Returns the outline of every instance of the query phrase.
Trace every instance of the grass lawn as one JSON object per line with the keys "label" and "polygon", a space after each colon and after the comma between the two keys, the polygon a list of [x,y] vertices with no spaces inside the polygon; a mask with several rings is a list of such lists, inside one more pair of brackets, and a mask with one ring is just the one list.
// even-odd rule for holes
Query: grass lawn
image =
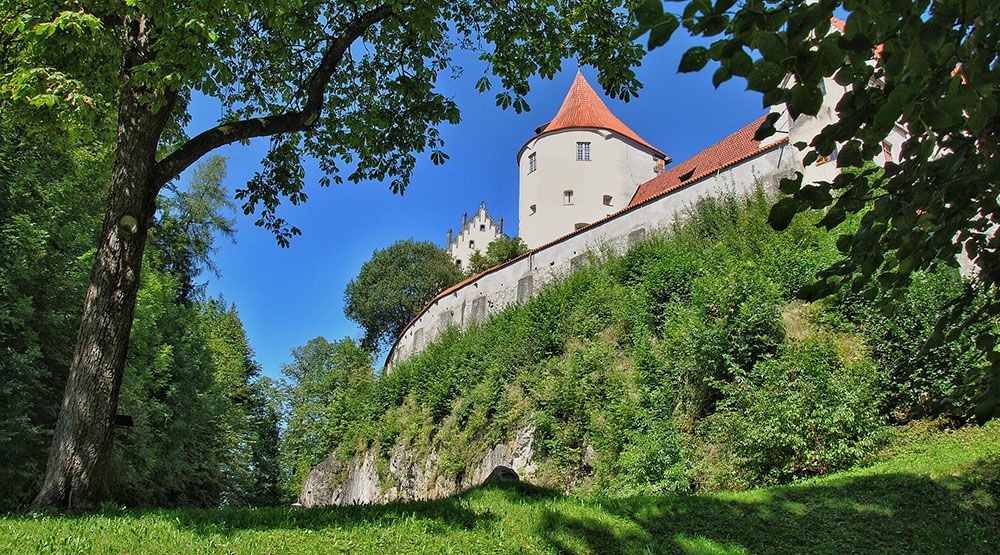
{"label": "grass lawn", "polygon": [[787,486],[711,495],[641,497],[622,499],[584,499],[530,487],[482,488],[444,500],[376,507],[125,511],[51,517],[0,516],[0,553],[379,553],[757,553],[1000,553],[1000,421],[983,427],[943,433],[904,435],[890,458],[870,467],[803,481]]}

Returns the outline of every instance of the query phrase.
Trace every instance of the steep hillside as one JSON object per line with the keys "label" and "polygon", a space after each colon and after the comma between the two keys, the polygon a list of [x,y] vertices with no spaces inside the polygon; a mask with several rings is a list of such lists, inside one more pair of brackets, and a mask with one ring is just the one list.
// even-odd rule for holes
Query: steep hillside
{"label": "steep hillside", "polygon": [[342,553],[702,553],[706,554],[775,553],[997,553],[1000,549],[1000,426],[993,425],[931,435],[908,430],[896,443],[893,457],[870,467],[797,482],[793,485],[722,494],[636,496],[617,499],[566,497],[557,492],[534,487],[480,488],[443,500],[382,506],[311,509],[239,509],[119,511],[77,516],[0,518],[0,552],[7,553]]}
{"label": "steep hillside", "polygon": [[783,483],[868,462],[889,437],[892,423],[926,411],[961,422],[981,374],[982,360],[966,351],[966,336],[922,357],[919,348],[946,302],[966,286],[951,268],[920,276],[887,316],[874,309],[869,291],[812,305],[794,301],[794,293],[819,270],[838,260],[837,235],[814,227],[817,215],[803,215],[786,232],[776,233],[765,222],[770,201],[761,193],[750,199],[707,200],[695,208],[682,226],[642,243],[623,256],[594,256],[588,266],[542,290],[535,298],[463,333],[454,330],[383,377],[358,405],[366,407],[330,432],[338,449],[305,479],[301,500],[308,505],[365,503],[442,497],[480,483],[496,465],[510,466],[533,484],[557,490],[615,496],[738,489]]}

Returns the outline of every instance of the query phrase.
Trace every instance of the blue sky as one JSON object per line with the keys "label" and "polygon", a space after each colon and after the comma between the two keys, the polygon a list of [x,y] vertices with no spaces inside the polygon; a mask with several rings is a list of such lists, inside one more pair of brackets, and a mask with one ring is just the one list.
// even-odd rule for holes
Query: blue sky
{"label": "blue sky", "polygon": [[[433,166],[425,155],[418,163],[405,195],[393,195],[386,184],[375,182],[318,187],[321,174],[313,161],[306,161],[308,202],[299,206],[284,205],[279,213],[304,233],[293,239],[290,249],[279,248],[270,233],[253,225],[254,217],[237,212],[237,243],[220,242],[215,258],[221,275],[206,275],[209,292],[236,304],[264,374],[278,378],[282,365],[290,361],[290,350],[321,334],[329,340],[360,335],[358,327],[343,316],[343,289],[374,251],[401,239],[429,240],[443,246],[447,230],[459,226],[462,212],[473,212],[483,200],[494,217],[503,217],[507,234],[517,233],[517,171],[514,154],[536,127],[554,117],[574,77],[577,65],[571,60],[553,80],[535,79],[528,99],[532,111],[520,114],[496,108],[493,93],[479,94],[473,85],[484,69],[472,53],[457,53],[456,61],[466,69],[460,78],[443,77],[439,89],[456,101],[462,112],[462,123],[441,129],[450,160],[442,166]],[[695,75],[675,72],[681,55],[694,41],[678,32],[669,45],[651,52],[636,72],[645,89],[629,103],[605,99],[612,111],[641,136],[679,162],[763,114],[760,95],[746,90],[744,81],[736,79],[715,90],[711,84],[712,65]],[[234,145],[216,151],[228,158],[228,188],[241,188],[257,169],[267,147],[267,140],[256,140],[248,146]],[[220,114],[219,105],[203,98],[193,101],[189,134],[214,125]],[[595,71],[584,66],[583,73],[602,97]]]}

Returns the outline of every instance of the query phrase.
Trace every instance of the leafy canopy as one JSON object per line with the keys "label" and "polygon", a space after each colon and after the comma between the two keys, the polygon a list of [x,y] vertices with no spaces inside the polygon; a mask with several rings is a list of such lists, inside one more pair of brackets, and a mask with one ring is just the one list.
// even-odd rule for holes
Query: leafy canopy
{"label": "leafy canopy", "polygon": [[[233,142],[268,136],[272,141],[261,171],[236,193],[246,214],[258,214],[257,224],[273,231],[282,246],[299,231],[275,213],[283,198],[295,205],[307,199],[302,156],[316,158],[323,173],[320,184],[378,180],[400,193],[406,188],[418,153],[427,152],[436,165],[447,160],[438,126],[460,121],[457,105],[438,91],[437,81],[460,69],[453,64],[452,53],[457,48],[476,50],[487,68],[476,86],[482,93],[495,87],[498,107],[528,110],[529,76],[554,77],[567,57],[597,68],[601,84],[610,95],[628,100],[641,88],[632,69],[639,63],[643,49],[628,38],[635,27],[625,0],[538,0],[498,3],[489,0],[350,2],[310,0],[176,2],[155,0],[115,3],[82,0],[71,5],[53,0],[15,1],[0,8],[0,103],[22,101],[65,118],[111,111],[127,91],[138,91],[151,110],[170,109],[173,115],[160,137],[161,156],[154,175],[160,187],[211,150]],[[189,103],[196,93],[218,100],[224,110],[218,125],[189,138],[182,128],[190,120]]]}
{"label": "leafy canopy", "polygon": [[364,334],[361,344],[371,351],[378,351],[392,343],[403,329],[437,293],[463,279],[462,271],[445,251],[432,243],[404,240],[395,243],[383,250],[376,250],[369,261],[363,265],[357,277],[348,283],[344,293],[345,315],[363,328]]}
{"label": "leafy canopy", "polygon": [[[640,35],[649,31],[647,48],[661,47],[681,24],[693,36],[713,39],[709,47],[695,46],[682,55],[680,72],[700,71],[711,61],[717,62],[712,79],[716,86],[734,77],[744,77],[748,89],[762,92],[764,107],[784,104],[800,117],[816,116],[822,104],[822,79],[831,78],[848,90],[836,107],[837,121],[825,127],[809,144],[797,143],[807,166],[822,156],[834,157],[844,171],[831,182],[803,183],[802,176],[782,181],[781,191],[788,195],[773,207],[770,222],[782,230],[798,212],[820,208],[827,210],[819,226],[832,230],[852,213],[863,213],[857,232],[845,234],[837,244],[843,258],[819,274],[819,280],[801,293],[810,300],[828,295],[841,286],[884,304],[902,297],[915,272],[939,262],[956,266],[962,253],[979,268],[974,281],[992,300],[971,318],[1000,316],[1000,257],[996,223],[1000,222],[1000,166],[997,137],[1000,132],[1000,65],[1000,4],[992,0],[818,0],[688,1],[679,14],[666,11],[659,0],[644,0],[635,9]],[[991,361],[995,377],[992,392],[983,397],[981,415],[1000,411],[1000,352],[996,348],[996,332],[988,327],[977,338],[977,346]],[[881,152],[883,142],[895,127],[903,128],[907,137],[896,162],[887,162],[883,172],[865,163]],[[971,292],[956,301],[943,318],[939,330],[973,300]],[[832,17],[847,13],[844,32],[831,32]],[[772,114],[757,138],[773,134],[777,114]],[[928,346],[939,345],[944,336],[938,332]]]}

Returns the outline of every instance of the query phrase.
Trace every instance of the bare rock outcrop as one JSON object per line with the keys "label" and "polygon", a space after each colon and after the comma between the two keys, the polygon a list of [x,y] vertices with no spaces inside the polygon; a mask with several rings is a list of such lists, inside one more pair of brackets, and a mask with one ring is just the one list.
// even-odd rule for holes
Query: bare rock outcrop
{"label": "bare rock outcrop", "polygon": [[312,470],[305,481],[298,502],[307,507],[387,503],[392,501],[438,499],[483,484],[498,467],[506,467],[521,479],[531,481],[536,472],[534,441],[534,428],[524,427],[516,432],[511,440],[494,446],[478,460],[472,462],[459,480],[436,473],[436,466],[441,454],[436,449],[424,457],[417,457],[400,444],[395,445],[383,467],[382,475],[379,470],[379,452],[375,446],[346,461],[340,460],[335,452]]}

